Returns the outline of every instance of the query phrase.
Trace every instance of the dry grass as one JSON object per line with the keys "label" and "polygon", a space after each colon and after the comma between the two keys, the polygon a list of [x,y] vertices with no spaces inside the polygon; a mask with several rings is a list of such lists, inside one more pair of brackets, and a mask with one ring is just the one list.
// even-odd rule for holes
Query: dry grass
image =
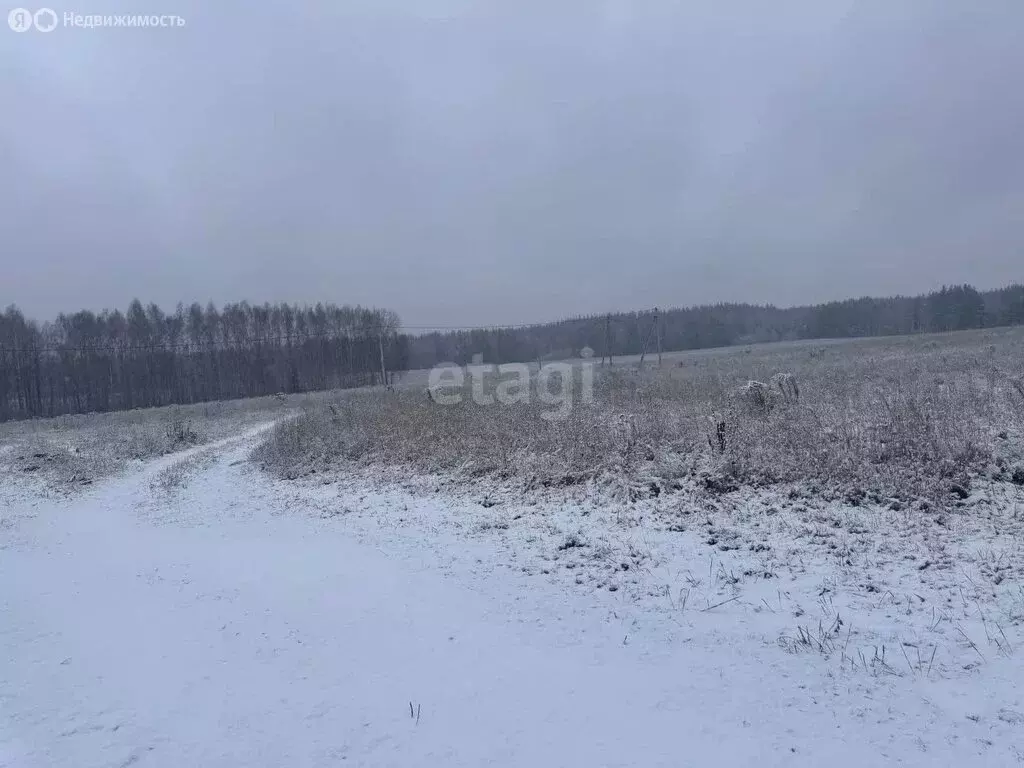
{"label": "dry grass", "polygon": [[170,454],[231,436],[257,423],[295,412],[299,404],[311,399],[293,396],[286,398],[272,397],[106,413],[77,415],[0,424],[0,471],[21,478],[41,478],[48,487],[64,491],[75,489],[120,471],[130,462]]}
{"label": "dry grass", "polygon": [[217,454],[211,449],[203,449],[184,458],[177,460],[165,467],[156,474],[150,484],[151,490],[169,495],[186,487],[192,478],[211,466],[216,462]]}
{"label": "dry grass", "polygon": [[[522,479],[526,485],[572,484],[609,476],[637,486],[693,479],[718,492],[740,484],[806,483],[821,493],[843,494],[851,500],[927,499],[941,506],[970,491],[971,480],[981,475],[1010,481],[1020,469],[1024,414],[1024,333],[1015,329],[936,336],[812,344],[773,345],[676,355],[662,367],[638,372],[624,366],[597,371],[593,404],[581,403],[578,393],[567,419],[551,422],[541,416],[551,408],[536,401],[518,405],[434,404],[422,390],[345,392],[280,424],[254,455],[269,469],[287,478],[326,471],[350,461],[400,466],[420,472],[451,472],[468,479],[484,475]],[[759,414],[739,410],[730,402],[730,392],[750,379],[766,381],[781,370],[795,375],[801,389],[800,401]]]}

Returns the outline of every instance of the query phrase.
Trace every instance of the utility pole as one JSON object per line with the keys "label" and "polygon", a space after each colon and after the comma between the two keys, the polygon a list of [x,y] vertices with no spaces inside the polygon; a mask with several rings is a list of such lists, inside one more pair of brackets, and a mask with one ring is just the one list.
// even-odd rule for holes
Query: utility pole
{"label": "utility pole", "polygon": [[381,378],[382,385],[387,386],[387,379],[383,346],[383,330],[381,330],[378,335],[379,351],[380,356]]}
{"label": "utility pole", "polygon": [[606,315],[605,332],[605,343],[601,361],[601,365],[604,365],[605,356],[607,355],[609,367],[613,365],[611,346],[610,320],[611,316],[610,313]]}
{"label": "utility pole", "polygon": [[659,369],[662,365],[662,324],[660,316],[656,311],[657,337],[658,363]]}
{"label": "utility pole", "polygon": [[[646,353],[650,344],[651,336],[658,330],[658,310],[655,306],[653,321],[650,329],[644,342],[638,368],[642,369]],[[660,364],[660,334],[659,336],[659,366]]]}

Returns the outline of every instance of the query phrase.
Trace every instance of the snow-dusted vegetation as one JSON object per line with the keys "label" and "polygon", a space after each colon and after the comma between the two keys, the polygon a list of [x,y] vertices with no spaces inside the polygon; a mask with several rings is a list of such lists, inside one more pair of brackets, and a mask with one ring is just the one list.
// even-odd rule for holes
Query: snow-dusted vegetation
{"label": "snow-dusted vegetation", "polygon": [[[463,402],[445,406],[414,379],[401,386],[6,425],[0,439],[5,480],[0,538],[1,603],[11,620],[0,629],[6,729],[0,726],[0,759],[17,766],[101,764],[332,765],[342,760],[369,765],[680,764],[680,732],[694,764],[998,764],[1024,760],[1021,650],[1024,639],[1024,478],[1022,474],[1022,333],[1010,330],[926,337],[766,346],[673,354],[638,371],[635,358],[595,371],[590,398],[578,362],[560,395],[573,403],[562,419],[548,419],[553,399],[479,405],[467,381]],[[502,377],[486,376],[484,394],[498,390]],[[40,489],[74,489],[43,501]],[[246,737],[226,740],[214,722]]]}
{"label": "snow-dusted vegetation", "polygon": [[0,469],[10,482],[29,483],[58,492],[72,492],[110,475],[122,472],[136,462],[161,456],[218,440],[236,433],[245,427],[288,412],[289,402],[276,398],[258,399],[62,417],[0,424]]}
{"label": "snow-dusted vegetation", "polygon": [[[1024,482],[1024,334],[1016,329],[825,344],[785,344],[677,354],[639,371],[634,360],[595,370],[591,403],[579,393],[580,378],[574,377],[565,418],[545,418],[552,406],[534,395],[517,404],[479,404],[467,384],[460,403],[442,406],[421,389],[367,390],[341,394],[280,423],[255,457],[280,476],[293,477],[348,467],[351,463],[400,466],[419,472],[449,471],[468,480],[506,480],[515,487],[587,485],[600,493],[631,500],[699,485],[714,495],[739,488],[787,488],[821,499],[925,509],[961,507],[975,484]],[[490,393],[500,384],[500,375],[483,379]]]}
{"label": "snow-dusted vegetation", "polygon": [[52,418],[0,423],[0,471],[10,484],[31,486],[51,492],[74,493],[102,478],[123,472],[143,461],[218,441],[260,424],[277,421],[332,394],[325,392],[305,395],[281,395],[178,406],[62,416]]}
{"label": "snow-dusted vegetation", "polygon": [[627,612],[693,628],[746,631],[788,653],[810,654],[827,668],[847,674],[972,684],[1000,677],[1024,638],[1024,440],[1024,335],[1014,330],[825,344],[775,345],[676,355],[638,372],[635,360],[596,373],[593,403],[577,403],[564,421],[545,421],[538,398],[516,405],[478,405],[469,394],[457,405],[439,405],[422,391],[349,393],[280,422],[253,453],[254,461],[289,481],[326,516],[361,531],[398,530],[433,543],[446,561],[471,551],[478,568],[506,571],[614,603]]}

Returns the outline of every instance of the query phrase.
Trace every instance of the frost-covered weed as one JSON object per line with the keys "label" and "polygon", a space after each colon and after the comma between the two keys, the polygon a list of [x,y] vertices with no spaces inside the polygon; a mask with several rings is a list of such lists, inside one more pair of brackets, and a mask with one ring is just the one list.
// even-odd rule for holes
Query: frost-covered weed
{"label": "frost-covered weed", "polygon": [[[522,480],[528,485],[570,485],[605,476],[659,492],[666,476],[702,479],[711,492],[725,492],[739,484],[810,483],[822,492],[867,499],[927,497],[943,505],[970,491],[971,478],[1019,458],[1024,430],[1024,404],[1015,385],[1024,370],[1024,341],[1018,331],[994,331],[931,337],[862,340],[828,344],[790,344],[685,353],[642,371],[626,365],[597,369],[593,404],[576,404],[565,421],[545,421],[540,403],[478,405],[469,398],[453,406],[437,404],[420,390],[346,392],[277,426],[254,457],[279,476],[294,477],[329,470],[345,460],[396,465],[423,472],[451,472],[468,479],[483,475]],[[779,373],[791,374],[800,397],[777,397],[761,409],[736,408],[732,392],[751,381],[769,382]]]}

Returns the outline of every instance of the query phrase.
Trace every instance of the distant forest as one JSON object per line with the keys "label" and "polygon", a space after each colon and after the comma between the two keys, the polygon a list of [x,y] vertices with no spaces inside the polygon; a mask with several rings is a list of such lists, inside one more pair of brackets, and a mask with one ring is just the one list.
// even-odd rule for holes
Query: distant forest
{"label": "distant forest", "polygon": [[28,319],[13,306],[0,315],[0,421],[75,413],[126,409],[379,384],[406,370],[430,367],[441,362],[469,363],[476,353],[491,363],[552,359],[578,355],[584,347],[618,356],[654,350],[657,333],[664,351],[695,349],[785,340],[895,335],[1024,324],[1024,285],[1015,284],[1003,289],[979,292],[969,285],[953,286],[916,297],[864,298],[791,308],[744,304],[720,304],[659,311],[650,311],[581,317],[532,326],[420,333],[402,328],[398,315],[388,310],[318,304],[314,307],[281,304],[178,307],[172,314],[134,300],[126,311],[79,312],[42,324]]}
{"label": "distant forest", "polygon": [[[781,309],[770,305],[720,304],[660,310],[656,332],[660,332],[664,351],[687,350],[789,340],[900,335],[1024,324],[1024,285],[1014,284],[1002,289],[980,292],[968,285],[949,286],[928,294],[913,297],[863,298]],[[573,318],[554,323],[518,328],[465,330],[417,335],[409,339],[409,361],[412,368],[428,368],[440,360],[467,364],[475,353],[483,354],[485,362],[507,362],[576,356],[583,347],[590,347],[599,358],[610,350],[613,355],[640,354],[647,340],[653,350],[654,310]]]}
{"label": "distant forest", "polygon": [[244,302],[217,309],[214,305],[182,307],[170,314],[135,299],[125,313],[81,311],[39,326],[13,307],[0,316],[0,421],[72,413],[97,412],[379,384],[384,380],[384,372],[402,370],[407,366],[407,337],[399,334],[399,316],[386,310],[320,304],[311,308],[283,304],[256,306]]}

